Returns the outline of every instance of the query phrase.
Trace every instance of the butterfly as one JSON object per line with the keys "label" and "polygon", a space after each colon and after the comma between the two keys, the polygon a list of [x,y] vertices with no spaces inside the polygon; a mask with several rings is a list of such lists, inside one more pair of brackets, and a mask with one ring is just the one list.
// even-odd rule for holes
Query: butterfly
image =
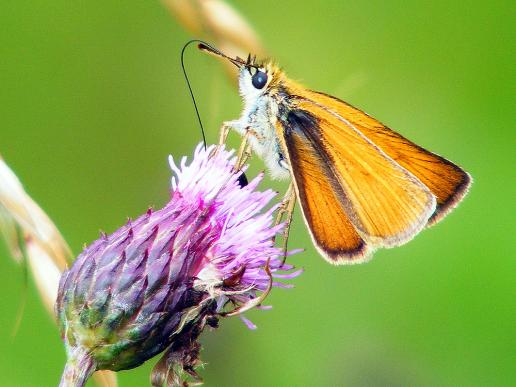
{"label": "butterfly", "polygon": [[245,60],[228,56],[208,44],[199,43],[200,49],[227,59],[238,68],[239,89],[244,105],[240,119],[224,123],[221,132],[221,141],[225,139],[229,130],[233,129],[241,135],[253,152],[262,158],[273,178],[291,179],[292,187],[284,203],[291,215],[296,198],[300,205],[302,214],[315,246],[322,256],[331,264],[352,264],[367,261],[376,249],[400,246],[411,240],[423,229],[440,221],[463,199],[472,181],[470,175],[454,163],[417,145],[357,108],[331,95],[308,89],[287,77],[285,73],[271,61],[258,61],[250,56]]}

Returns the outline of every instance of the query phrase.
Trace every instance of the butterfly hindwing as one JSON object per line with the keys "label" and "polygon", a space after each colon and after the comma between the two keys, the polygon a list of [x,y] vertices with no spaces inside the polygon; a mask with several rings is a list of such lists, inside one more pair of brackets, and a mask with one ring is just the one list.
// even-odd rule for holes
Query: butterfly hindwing
{"label": "butterfly hindwing", "polygon": [[296,127],[296,123],[290,123],[289,135],[284,137],[285,145],[289,150],[287,156],[292,166],[292,176],[301,209],[314,243],[325,259],[333,264],[354,263],[362,262],[367,259],[370,252],[364,241],[358,234],[342,206],[342,189],[314,148],[314,144],[309,141],[300,128]]}
{"label": "butterfly hindwing", "polygon": [[[435,209],[435,198],[424,184],[395,162],[344,120],[339,119],[312,101],[299,99],[295,103],[295,108],[290,110],[282,122],[284,143],[300,197],[304,188],[298,182],[313,179],[326,179],[336,193],[335,197],[360,237],[372,248],[397,246],[413,238],[425,225]],[[325,173],[319,176],[309,172],[308,165],[321,165]],[[324,222],[335,222],[331,208],[321,216],[329,218]],[[310,213],[305,213],[310,227]],[[312,196],[313,192],[307,192],[306,196]],[[319,200],[316,195],[313,200]]]}

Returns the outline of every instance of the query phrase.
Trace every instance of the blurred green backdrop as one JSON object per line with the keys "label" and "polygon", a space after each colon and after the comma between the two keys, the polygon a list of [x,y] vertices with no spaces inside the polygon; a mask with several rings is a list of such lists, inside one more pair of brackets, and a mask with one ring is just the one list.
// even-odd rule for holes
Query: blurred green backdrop
{"label": "blurred green backdrop", "polygon": [[[291,260],[306,269],[292,290],[276,289],[267,301],[275,307],[272,311],[247,313],[259,328],[250,332],[237,318],[223,321],[219,330],[203,334],[205,368],[202,372],[207,386],[275,386],[516,385],[515,228],[515,138],[514,9],[510,2],[399,2],[287,1],[263,0],[259,2],[231,2],[256,28],[264,43],[291,77],[302,80],[307,86],[339,96],[382,120],[414,141],[464,166],[475,178],[471,192],[462,205],[441,224],[425,232],[403,248],[379,251],[370,263],[353,267],[331,267],[316,255],[298,213],[292,232],[291,247],[306,247],[306,251]],[[112,231],[125,222],[126,216],[138,216],[150,203],[160,207],[167,199],[170,175],[166,155],[189,155],[201,138],[179,65],[179,50],[190,37],[157,1],[0,1],[0,152],[24,183],[27,190],[56,222],[76,253],[97,237],[99,229]],[[23,288],[23,272],[8,256],[4,243],[0,244],[0,386],[52,386],[58,384],[65,357],[57,331],[30,283],[26,310],[17,336],[11,335]],[[188,53],[189,70],[210,140],[214,141],[221,121],[237,117],[241,105],[237,93],[216,61],[193,50]],[[153,360],[142,367],[119,374],[121,387],[146,385]],[[262,169],[261,161],[253,159],[253,172]],[[274,183],[279,190],[287,185]]]}

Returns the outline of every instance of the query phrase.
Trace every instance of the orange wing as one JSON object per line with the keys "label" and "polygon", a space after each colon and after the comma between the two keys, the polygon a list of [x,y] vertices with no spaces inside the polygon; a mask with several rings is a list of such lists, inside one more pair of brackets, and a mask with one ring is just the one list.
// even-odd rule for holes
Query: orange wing
{"label": "orange wing", "polygon": [[289,145],[289,159],[294,161],[295,166],[292,170],[297,196],[300,202],[303,215],[315,245],[325,259],[332,264],[351,263],[359,263],[367,259],[370,252],[362,238],[357,233],[345,212],[340,199],[344,195],[342,189],[321,158],[314,150],[313,144],[300,132],[294,131],[293,135],[288,137]]}
{"label": "orange wing", "polygon": [[343,119],[359,131],[397,163],[414,175],[437,197],[437,207],[435,212],[429,220],[429,224],[433,224],[439,221],[460,202],[467,192],[471,182],[471,178],[469,174],[456,165],[442,157],[430,152],[415,144],[388,128],[378,121],[356,108],[332,96],[320,92],[308,91],[308,96],[313,102]]}
{"label": "orange wing", "polygon": [[[335,217],[335,212],[342,212],[353,226],[359,236],[371,247],[389,247],[402,244],[413,238],[425,225],[435,209],[435,198],[424,184],[397,164],[350,124],[309,100],[296,99],[295,109],[280,113],[283,130],[279,133],[290,164],[296,187],[306,221],[319,245],[317,224],[322,224],[326,227],[336,227],[341,220]],[[329,200],[330,195],[324,191],[313,189],[316,184],[326,184],[333,197]],[[318,211],[315,220],[308,204],[309,200],[315,201],[313,205]],[[319,208],[319,201],[334,204],[333,208],[326,205]],[[339,245],[338,235],[332,235],[334,245]],[[346,248],[344,242],[342,248]]]}

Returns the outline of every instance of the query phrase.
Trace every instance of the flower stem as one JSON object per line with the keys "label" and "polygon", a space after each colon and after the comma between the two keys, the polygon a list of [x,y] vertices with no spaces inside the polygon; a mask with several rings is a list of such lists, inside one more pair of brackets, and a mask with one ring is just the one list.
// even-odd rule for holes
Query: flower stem
{"label": "flower stem", "polygon": [[95,365],[89,354],[88,354],[84,348],[79,347],[74,349],[69,354],[68,359],[63,372],[59,387],[83,387],[95,370]]}

